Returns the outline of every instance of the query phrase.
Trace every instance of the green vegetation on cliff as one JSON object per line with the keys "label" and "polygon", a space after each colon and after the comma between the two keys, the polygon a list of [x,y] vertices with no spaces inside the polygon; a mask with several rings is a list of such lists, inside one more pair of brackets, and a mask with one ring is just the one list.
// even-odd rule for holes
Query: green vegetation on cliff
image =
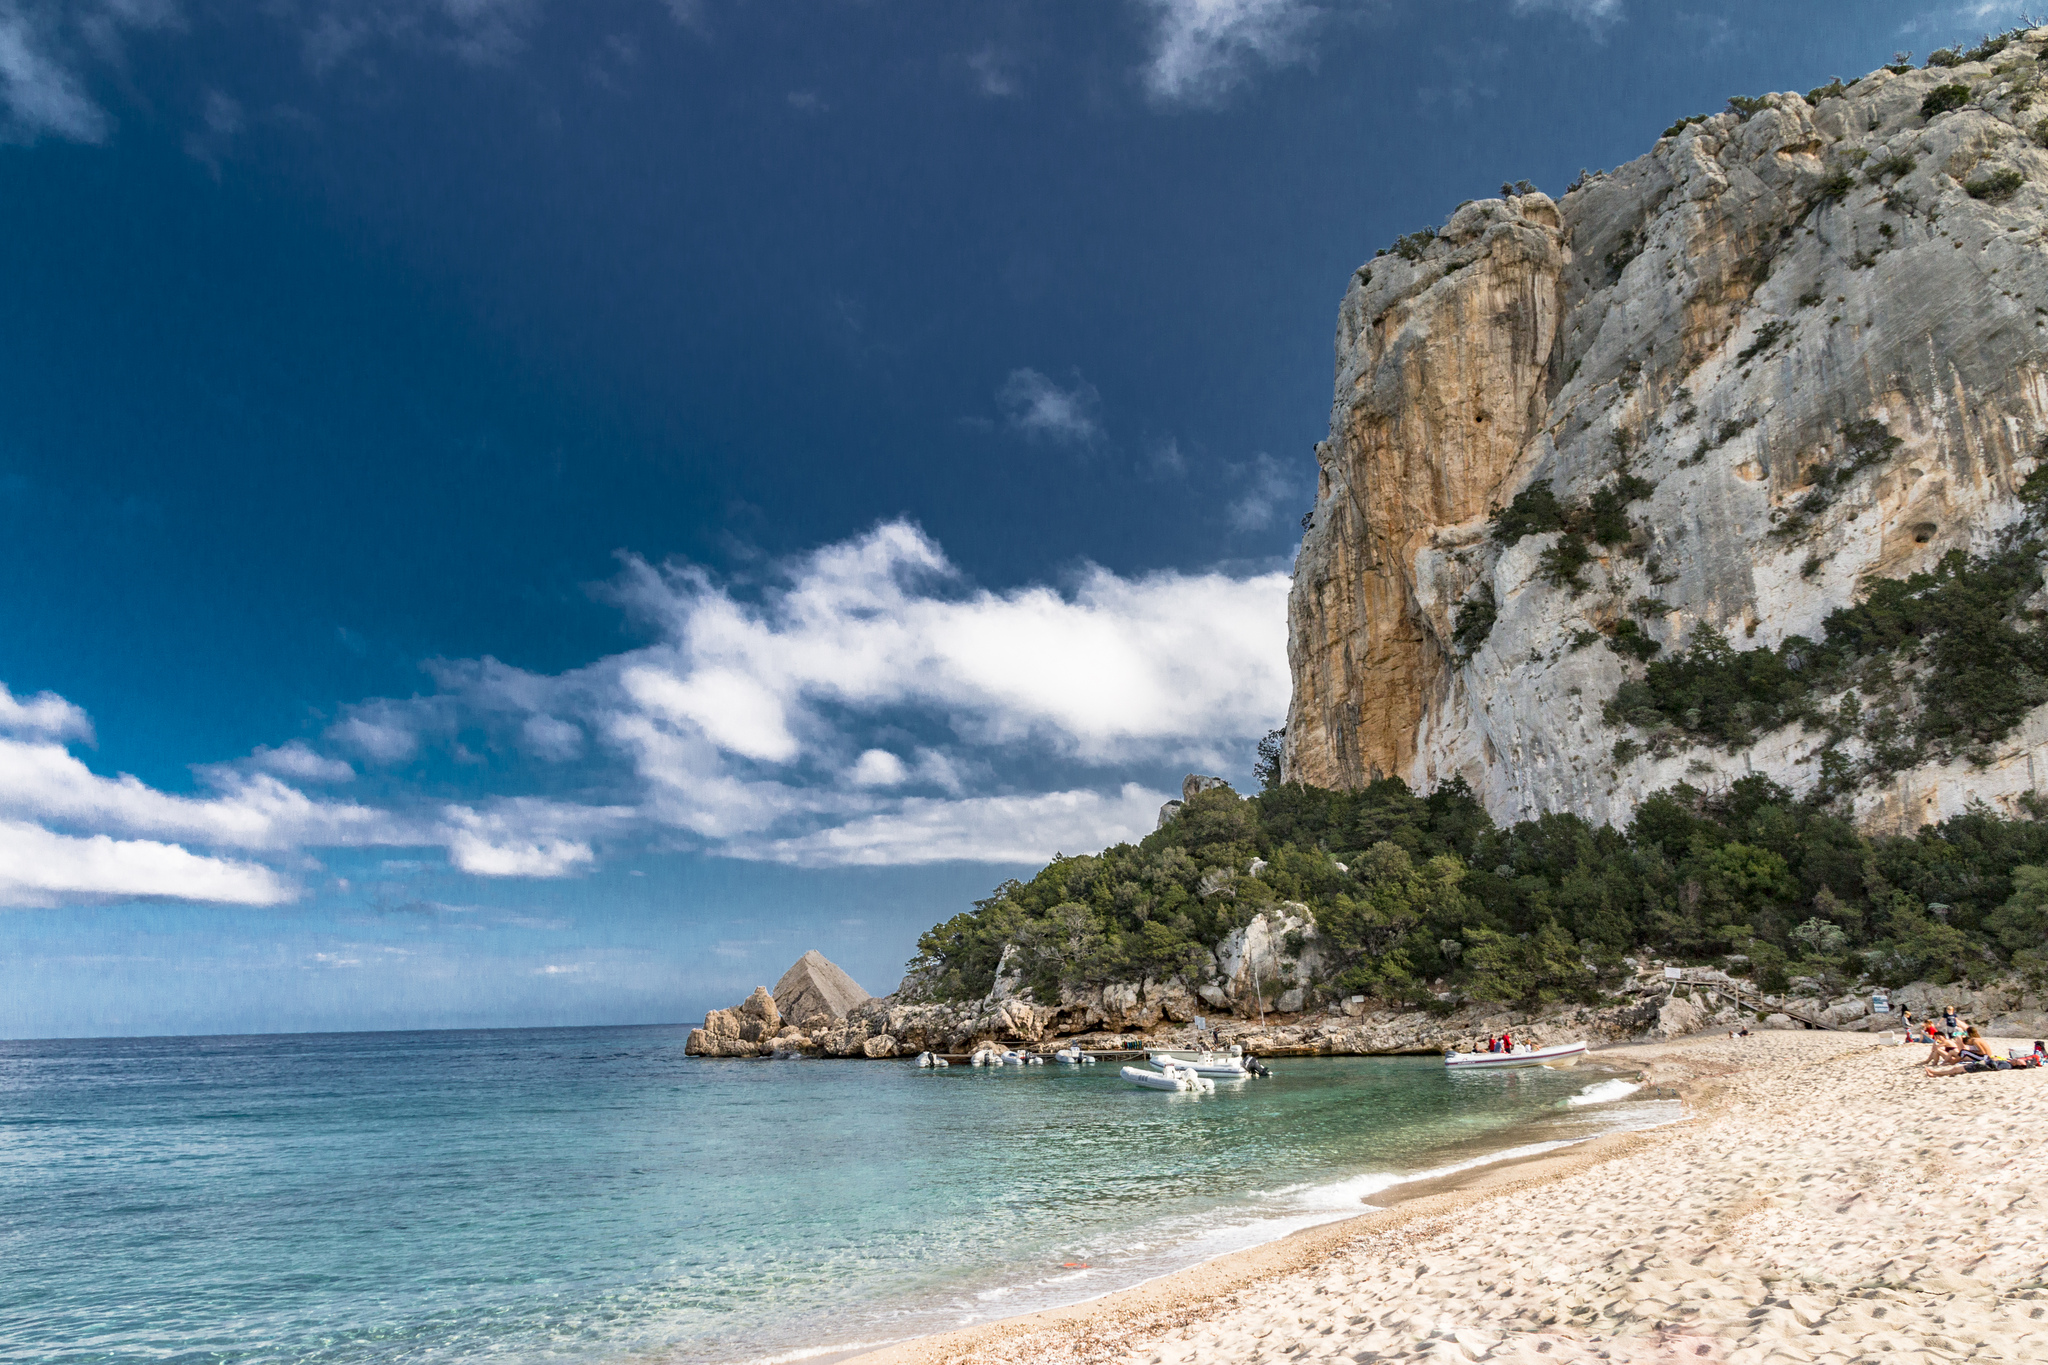
{"label": "green vegetation on cliff", "polygon": [[2048,965],[2048,822],[1971,812],[1907,837],[1865,837],[1846,820],[1758,776],[1711,797],[1684,785],[1648,798],[1625,831],[1558,814],[1499,829],[1460,781],[1420,798],[1395,778],[1349,793],[1282,784],[1245,799],[1226,789],[1197,794],[1163,830],[1094,855],[1059,857],[1028,881],[1014,881],[921,937],[913,964],[940,998],[975,998],[991,990],[1005,946],[1040,1000],[1058,999],[1059,990],[1185,972],[1199,986],[1213,950],[1232,929],[1283,900],[1310,906],[1332,963],[1321,989],[1424,1004],[1445,990],[1502,1002],[1593,998],[1630,949],[1681,961],[1720,962],[1729,955],[1765,989],[1781,988],[1791,973],[1822,977],[1838,990],[1863,977],[1889,984],[1993,975],[2009,966],[2040,977]]}
{"label": "green vegetation on cliff", "polygon": [[2032,708],[2048,698],[2048,639],[2029,600],[2041,590],[2047,541],[2024,534],[1986,556],[1952,550],[1927,572],[1872,582],[1862,602],[1829,613],[1819,642],[1792,635],[1776,648],[1736,649],[1723,635],[1701,626],[1686,650],[1648,663],[1643,678],[1622,683],[1603,713],[1608,722],[1647,732],[1643,746],[1659,754],[1692,742],[1744,748],[1762,734],[1796,721],[1838,746],[1853,736],[1862,739],[1863,756],[1855,761],[1831,746],[1822,795],[1834,795],[1933,758],[1989,758],[1987,746],[2006,738]]}

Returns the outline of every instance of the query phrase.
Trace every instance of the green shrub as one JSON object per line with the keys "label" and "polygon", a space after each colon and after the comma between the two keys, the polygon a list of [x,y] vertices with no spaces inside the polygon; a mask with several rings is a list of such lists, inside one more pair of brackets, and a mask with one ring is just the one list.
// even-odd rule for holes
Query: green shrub
{"label": "green shrub", "polygon": [[1838,170],[1824,179],[1817,187],[1815,193],[1816,201],[1820,203],[1832,203],[1844,200],[1856,184],[1856,177],[1848,170]]}
{"label": "green shrub", "polygon": [[2041,543],[2030,539],[1978,558],[1953,550],[1928,572],[1873,583],[1862,601],[1827,616],[1821,643],[1791,636],[1775,649],[1736,650],[1720,633],[1702,626],[1687,650],[1649,663],[1642,681],[1624,683],[1602,711],[1609,724],[1651,729],[1669,726],[1693,741],[1736,748],[1795,719],[1814,721],[1807,699],[1844,686],[1854,665],[1906,656],[1924,659],[1923,677],[1899,694],[1899,707],[1878,708],[1860,722],[1873,753],[1868,770],[1878,775],[1934,755],[1948,756],[2005,738],[2033,707],[2048,699],[2048,638],[2028,620],[2023,603],[2042,585]]}
{"label": "green shrub", "polygon": [[1765,323],[1760,327],[1749,345],[1739,352],[1736,358],[1738,365],[1746,364],[1776,345],[1781,338],[1793,328],[1791,322],[1784,320],[1773,320]]}
{"label": "green shrub", "polygon": [[1647,619],[1668,614],[1674,610],[1671,604],[1660,598],[1642,594],[1632,601],[1630,609],[1634,615]]}
{"label": "green shrub", "polygon": [[1928,68],[1950,68],[1961,64],[1963,57],[1954,48],[1942,48],[1930,53],[1926,63]]}
{"label": "green shrub", "polygon": [[1554,496],[1549,479],[1537,480],[1517,495],[1505,509],[1497,509],[1491,517],[1491,535],[1496,542],[1504,547],[1513,545],[1526,536],[1562,529],[1565,523],[1565,509]]}
{"label": "green shrub", "polygon": [[1647,661],[1655,657],[1662,649],[1662,645],[1646,633],[1635,620],[1623,619],[1617,623],[1608,641],[1610,649],[1623,656],[1641,661]]}
{"label": "green shrub", "polygon": [[1844,96],[1846,88],[1838,76],[1833,78],[1829,84],[1809,91],[1806,96],[1807,102],[1816,105],[1825,98]]}
{"label": "green shrub", "polygon": [[1660,138],[1669,138],[1677,136],[1687,127],[1703,123],[1712,116],[1703,113],[1681,118],[1661,134]]}
{"label": "green shrub", "polygon": [[1538,561],[1538,573],[1550,586],[1569,589],[1575,596],[1589,587],[1581,575],[1592,558],[1592,552],[1585,537],[1577,531],[1568,531],[1555,544],[1541,552]]}
{"label": "green shrub", "polygon": [[1455,610],[1453,641],[1461,657],[1469,657],[1483,645],[1497,619],[1498,611],[1491,585],[1481,583],[1476,593],[1460,602]]}
{"label": "green shrub", "polygon": [[1920,107],[1921,116],[1931,119],[1964,106],[1969,102],[1971,94],[1970,87],[1960,83],[1938,85],[1925,96]]}
{"label": "green shrub", "polygon": [[1436,234],[1433,228],[1426,227],[1415,232],[1407,234],[1397,239],[1392,248],[1394,253],[1412,262],[1420,261],[1426,248],[1435,240]]}
{"label": "green shrub", "polygon": [[2048,459],[2044,459],[2022,482],[2017,490],[2017,496],[2024,502],[2038,506],[2048,498]]}
{"label": "green shrub", "polygon": [[1914,156],[1900,151],[1866,166],[1864,178],[1871,183],[1877,183],[1888,178],[1894,179],[1911,173],[1918,163]]}
{"label": "green shrub", "polygon": [[2015,167],[2003,167],[1970,180],[1963,187],[1971,197],[1992,202],[2002,202],[2010,198],[2025,182],[2025,175]]}
{"label": "green shrub", "polygon": [[[1610,547],[1630,540],[1634,533],[1626,514],[1628,504],[1648,498],[1655,491],[1653,482],[1623,471],[1599,488],[1585,502],[1568,504],[1558,501],[1547,479],[1534,482],[1503,509],[1496,509],[1491,518],[1491,535],[1500,546],[1507,547],[1530,535],[1561,531]],[[1625,437],[1616,432],[1616,445],[1625,446]],[[1575,569],[1569,577],[1576,580]]]}
{"label": "green shrub", "polygon": [[1768,97],[1764,96],[1751,97],[1741,96],[1731,96],[1726,103],[1729,111],[1736,113],[1744,120],[1769,107]]}
{"label": "green shrub", "polygon": [[2016,29],[2008,33],[1993,35],[1984,35],[1979,44],[1962,55],[1963,61],[1983,61],[2005,50],[2013,36],[2025,30]]}

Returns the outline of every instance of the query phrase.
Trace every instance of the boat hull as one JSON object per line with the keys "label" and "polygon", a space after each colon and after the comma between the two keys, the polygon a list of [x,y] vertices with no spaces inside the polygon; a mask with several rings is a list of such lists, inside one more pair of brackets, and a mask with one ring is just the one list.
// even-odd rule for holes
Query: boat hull
{"label": "boat hull", "polygon": [[1186,1083],[1178,1078],[1143,1068],[1125,1066],[1120,1073],[1125,1080],[1144,1088],[1175,1091],[1186,1089]]}
{"label": "boat hull", "polygon": [[1251,1075],[1240,1058],[1222,1054],[1193,1054],[1166,1052],[1148,1053],[1148,1060],[1155,1066],[1170,1065],[1192,1069],[1200,1076],[1223,1079],[1246,1079]]}
{"label": "boat hull", "polygon": [[1480,1070],[1540,1066],[1570,1066],[1586,1053],[1586,1043],[1579,1042],[1523,1052],[1507,1053],[1452,1053],[1445,1056],[1445,1065],[1452,1070]]}

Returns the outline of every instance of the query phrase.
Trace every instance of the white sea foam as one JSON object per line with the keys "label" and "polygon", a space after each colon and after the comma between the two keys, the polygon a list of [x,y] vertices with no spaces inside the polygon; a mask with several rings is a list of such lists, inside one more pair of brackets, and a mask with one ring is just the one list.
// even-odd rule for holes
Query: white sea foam
{"label": "white sea foam", "polygon": [[1641,1083],[1617,1078],[1589,1085],[1567,1100],[1567,1104],[1575,1107],[1611,1103],[1628,1097],[1642,1088]]}
{"label": "white sea foam", "polygon": [[876,1339],[878,1340],[840,1343],[835,1345],[794,1349],[789,1351],[752,1360],[748,1365],[789,1365],[823,1356],[841,1356],[873,1350],[892,1344],[895,1339]]}

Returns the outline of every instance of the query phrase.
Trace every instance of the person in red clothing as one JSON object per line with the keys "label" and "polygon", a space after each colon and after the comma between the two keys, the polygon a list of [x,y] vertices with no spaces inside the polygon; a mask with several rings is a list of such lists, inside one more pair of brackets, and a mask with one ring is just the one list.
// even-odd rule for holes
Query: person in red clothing
{"label": "person in red clothing", "polygon": [[1504,1052],[1511,1052],[1514,1046],[1511,1033],[1504,1033],[1500,1039],[1500,1050]]}

